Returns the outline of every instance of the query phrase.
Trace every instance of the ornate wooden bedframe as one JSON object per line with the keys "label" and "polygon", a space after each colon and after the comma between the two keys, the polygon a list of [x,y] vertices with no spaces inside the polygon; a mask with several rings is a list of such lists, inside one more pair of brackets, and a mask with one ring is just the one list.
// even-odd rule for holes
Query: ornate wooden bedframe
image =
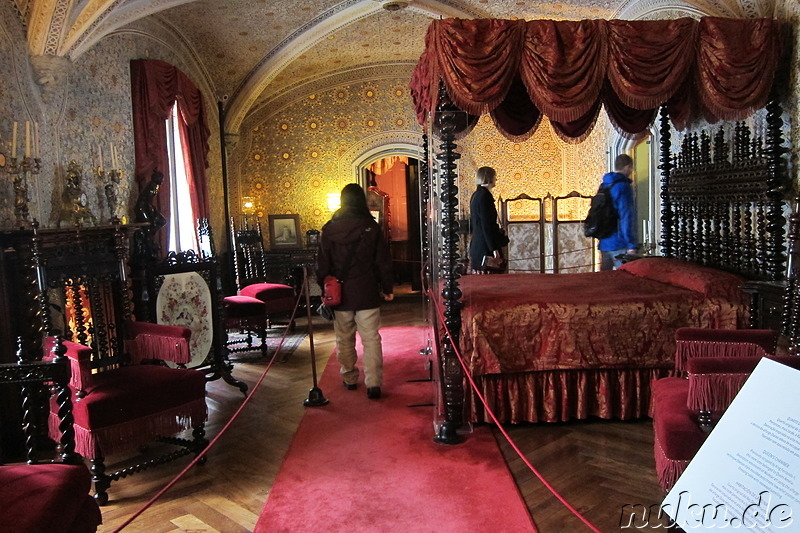
{"label": "ornate wooden bedframe", "polygon": [[[800,293],[794,281],[795,266],[786,281],[786,236],[789,188],[782,134],[783,125],[778,92],[774,89],[765,112],[750,120],[751,124],[758,123],[762,134],[754,135],[752,126],[744,122],[726,123],[708,130],[677,134],[670,126],[669,105],[660,105],[660,157],[662,210],[661,215],[661,255],[739,274],[750,280],[787,284],[782,329],[793,340],[797,326],[793,295]],[[426,152],[431,138],[436,140],[437,173],[427,173],[429,166],[422,166],[423,202],[432,223],[422,249],[428,253],[428,287],[440,287],[439,292],[429,291],[435,303],[431,314],[438,362],[437,371],[441,392],[436,441],[451,444],[461,440],[458,430],[467,422],[464,406],[468,385],[455,349],[461,345],[463,297],[459,264],[458,154],[456,142],[464,126],[464,112],[453,103],[451,92],[455,86],[450,73],[430,72],[432,62],[423,65],[424,55],[412,81],[412,92],[422,87],[417,97],[418,115],[423,105],[435,100],[436,108],[428,110],[430,132],[425,139]],[[790,231],[789,254],[796,250],[798,216],[794,216],[795,226]],[[418,77],[427,75],[436,83],[425,86]],[[672,138],[679,135],[683,137],[675,150]],[[430,198],[437,198],[439,205],[430,205]],[[436,98],[428,93],[438,88]]]}
{"label": "ornate wooden bedframe", "polygon": [[[702,131],[686,134],[676,152],[671,149],[671,136],[666,114],[662,113],[661,149],[662,189],[662,230],[661,255],[737,274],[747,279],[786,286],[787,180],[781,131],[782,123],[777,105],[771,103],[765,118],[764,138],[752,135],[750,126],[740,122],[730,129],[724,125],[710,128],[713,133]],[[464,338],[463,321],[465,301],[477,301],[478,295],[464,294],[463,290],[471,291],[475,286],[455,272],[442,268],[440,304],[448,331],[455,333],[454,325],[461,336],[455,341],[445,332],[439,316],[431,317],[437,331],[443,404],[442,409],[443,429],[451,416],[461,417],[460,423],[489,421],[473,392],[468,387],[451,343],[463,349],[472,345],[473,338]],[[532,392],[519,384],[523,374],[513,373],[506,375],[492,375],[490,381],[485,381],[485,376],[473,376],[492,405],[502,405],[520,391]],[[636,376],[634,380],[642,390],[634,403],[647,404],[650,378],[665,377],[671,370],[665,368]],[[443,231],[441,259],[457,254],[457,237]],[[789,336],[797,327],[791,326],[792,301],[786,301],[781,327]],[[455,207],[454,193],[451,205],[445,202],[440,226],[448,229]],[[443,152],[436,157],[447,159],[456,155],[448,153],[449,142],[442,142]],[[512,420],[500,413],[500,421],[537,421],[536,416]],[[726,128],[732,131],[734,137],[728,142],[724,136]],[[493,390],[507,391],[510,386],[515,392],[498,392],[495,398],[491,397]],[[448,441],[452,438],[440,431],[439,438]],[[634,410],[636,417],[644,414],[641,409]],[[466,361],[473,354],[461,353]],[[796,239],[797,227],[790,237]],[[751,319],[756,319],[754,307]],[[497,281],[507,284],[509,279]]]}

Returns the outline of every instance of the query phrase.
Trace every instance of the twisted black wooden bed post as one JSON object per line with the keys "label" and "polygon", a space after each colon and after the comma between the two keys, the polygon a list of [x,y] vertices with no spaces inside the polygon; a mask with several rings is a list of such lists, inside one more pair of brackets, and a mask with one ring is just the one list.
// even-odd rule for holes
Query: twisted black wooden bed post
{"label": "twisted black wooden bed post", "polygon": [[457,281],[460,276],[457,272],[458,256],[458,224],[457,215],[458,209],[456,161],[461,155],[455,151],[455,123],[456,113],[460,112],[452,103],[443,84],[439,84],[439,105],[437,109],[437,124],[441,138],[440,151],[436,157],[441,163],[441,191],[440,195],[442,206],[441,233],[443,239],[440,268],[442,277],[444,281],[441,294],[443,298],[445,323],[450,333],[441,335],[442,373],[442,388],[445,407],[445,419],[441,425],[434,441],[445,444],[456,444],[463,440],[456,430],[463,425],[464,416],[463,411],[464,398],[463,381],[463,373],[453,347],[459,344],[461,329],[461,291]]}
{"label": "twisted black wooden bed post", "polygon": [[766,245],[766,270],[770,280],[779,280],[784,278],[785,268],[785,254],[786,248],[784,244],[785,228],[782,201],[784,193],[784,185],[787,181],[786,176],[786,165],[782,159],[787,150],[783,145],[782,129],[783,123],[782,116],[782,110],[777,98],[772,98],[767,105],[767,126],[765,134],[765,154],[768,158],[766,183],[767,189],[766,194],[768,201],[766,207],[766,233],[772,237]]}
{"label": "twisted black wooden bed post", "polygon": [[420,184],[421,193],[420,197],[421,209],[421,219],[422,227],[420,232],[421,246],[421,256],[423,260],[424,269],[421,274],[422,279],[429,289],[431,285],[430,280],[431,271],[430,266],[430,255],[431,251],[429,233],[430,229],[429,225],[430,191],[431,182],[430,178],[429,161],[430,154],[428,134],[422,136],[423,144],[423,158],[420,164]]}
{"label": "twisted black wooden bed post", "polygon": [[663,256],[671,257],[675,255],[674,244],[674,234],[672,206],[670,199],[668,190],[670,173],[673,166],[671,159],[671,138],[669,118],[666,106],[662,106],[660,112],[660,163],[658,167],[661,171],[661,234],[662,238],[661,245],[661,252]]}

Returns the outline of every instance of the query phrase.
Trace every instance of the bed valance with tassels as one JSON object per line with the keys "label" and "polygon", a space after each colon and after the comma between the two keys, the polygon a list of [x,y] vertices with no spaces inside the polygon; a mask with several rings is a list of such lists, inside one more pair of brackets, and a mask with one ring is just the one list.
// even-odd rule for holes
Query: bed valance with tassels
{"label": "bed valance with tassels", "polygon": [[698,20],[687,18],[659,21],[592,20],[574,21],[478,19],[474,20],[448,19],[435,21],[428,27],[425,49],[412,76],[410,87],[420,124],[435,115],[440,81],[456,106],[473,117],[490,112],[498,129],[507,137],[518,138],[532,134],[544,114],[550,119],[558,136],[576,143],[589,135],[602,105],[619,132],[633,137],[645,131],[653,121],[657,108],[665,104],[676,127],[680,129],[699,117],[713,123],[719,120],[741,120],[767,103],[781,55],[781,22],[771,19],[733,19],[705,17]]}

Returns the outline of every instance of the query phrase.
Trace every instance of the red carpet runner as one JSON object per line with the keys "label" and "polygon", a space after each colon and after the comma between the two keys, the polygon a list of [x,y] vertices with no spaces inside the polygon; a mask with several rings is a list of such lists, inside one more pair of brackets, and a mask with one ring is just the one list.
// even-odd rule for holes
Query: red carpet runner
{"label": "red carpet runner", "polygon": [[255,529],[259,533],[324,531],[329,532],[444,532],[495,531],[521,533],[536,531],[495,441],[488,427],[480,427],[460,445],[434,444],[433,407],[408,407],[433,401],[432,382],[407,382],[428,377],[425,358],[417,352],[424,345],[422,328],[382,328],[384,355],[383,399],[368,400],[362,377],[357,390],[348,392],[342,385],[335,356],[331,357],[318,386],[330,401],[327,406],[307,409],[270,493]]}

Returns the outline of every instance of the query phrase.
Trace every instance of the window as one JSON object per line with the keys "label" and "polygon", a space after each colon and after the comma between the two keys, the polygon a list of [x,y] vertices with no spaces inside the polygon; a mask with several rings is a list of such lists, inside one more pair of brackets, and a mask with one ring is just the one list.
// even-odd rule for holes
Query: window
{"label": "window", "polygon": [[177,252],[198,249],[195,229],[197,217],[193,211],[190,193],[189,177],[187,173],[188,160],[185,155],[186,151],[182,138],[180,124],[180,115],[176,101],[169,116],[166,121],[167,138],[167,149],[169,164],[170,186],[170,214],[168,222],[168,250]]}

